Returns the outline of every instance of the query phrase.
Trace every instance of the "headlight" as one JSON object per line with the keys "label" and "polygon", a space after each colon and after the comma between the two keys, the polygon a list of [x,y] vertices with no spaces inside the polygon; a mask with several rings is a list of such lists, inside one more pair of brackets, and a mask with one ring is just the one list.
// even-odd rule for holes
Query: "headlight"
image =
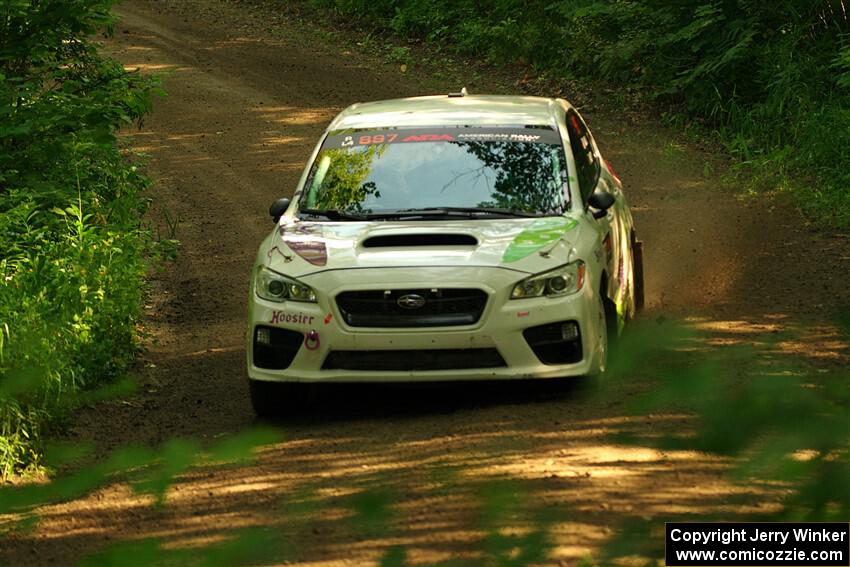
{"label": "headlight", "polygon": [[516,284],[511,292],[510,299],[517,299],[546,296],[563,296],[577,292],[583,287],[586,265],[582,261],[578,261],[526,279]]}
{"label": "headlight", "polygon": [[308,286],[291,278],[286,277],[262,266],[257,271],[255,282],[255,289],[258,296],[264,299],[275,302],[294,301],[316,303],[316,296],[314,290]]}

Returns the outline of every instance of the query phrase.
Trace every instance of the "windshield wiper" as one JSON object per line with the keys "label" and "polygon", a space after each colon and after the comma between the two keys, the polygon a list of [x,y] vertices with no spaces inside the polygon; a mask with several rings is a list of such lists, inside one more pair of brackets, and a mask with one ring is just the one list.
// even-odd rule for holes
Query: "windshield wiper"
{"label": "windshield wiper", "polygon": [[446,217],[479,218],[483,216],[515,217],[526,218],[534,218],[548,215],[527,212],[514,209],[500,208],[476,207],[429,207],[425,208],[419,208],[403,209],[365,215],[369,219],[401,218],[422,217],[420,218],[436,217]]}
{"label": "windshield wiper", "polygon": [[333,221],[346,220],[360,221],[367,220],[367,216],[344,212],[338,209],[322,209],[302,208],[297,211],[301,214],[313,217],[321,216]]}

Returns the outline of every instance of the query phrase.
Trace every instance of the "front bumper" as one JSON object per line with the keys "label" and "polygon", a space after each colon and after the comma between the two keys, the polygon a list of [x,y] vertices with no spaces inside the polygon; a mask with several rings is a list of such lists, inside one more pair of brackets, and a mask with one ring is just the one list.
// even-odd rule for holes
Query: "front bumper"
{"label": "front bumper", "polygon": [[[326,272],[301,279],[318,291],[319,300],[317,304],[296,302],[272,303],[250,294],[247,357],[249,379],[283,382],[396,382],[551,378],[595,373],[599,366],[600,303],[589,278],[580,292],[566,297],[509,300],[508,295],[514,284],[528,275],[517,271],[491,267],[449,268],[427,268],[339,270]],[[410,288],[478,288],[488,293],[488,300],[480,319],[473,325],[418,328],[351,328],[343,319],[334,299],[342,291]],[[542,333],[526,331],[532,328],[549,333],[564,323],[576,325],[579,338],[562,346],[577,349],[567,363],[552,362],[551,356],[541,355],[540,346],[534,343]],[[285,344],[286,368],[270,368],[268,349],[256,342],[260,339]],[[394,360],[394,364],[381,364],[381,357],[385,358]],[[548,352],[559,349],[558,344],[548,344]]]}

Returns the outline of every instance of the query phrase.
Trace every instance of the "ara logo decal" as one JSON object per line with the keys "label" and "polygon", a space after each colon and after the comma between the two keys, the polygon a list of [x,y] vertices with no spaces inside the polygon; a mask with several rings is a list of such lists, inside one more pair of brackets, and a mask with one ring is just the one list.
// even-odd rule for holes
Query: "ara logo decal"
{"label": "ara logo decal", "polygon": [[406,137],[401,141],[406,142],[420,142],[443,141],[455,141],[455,138],[453,136],[446,134],[439,135],[437,134],[422,134],[420,135],[411,135]]}

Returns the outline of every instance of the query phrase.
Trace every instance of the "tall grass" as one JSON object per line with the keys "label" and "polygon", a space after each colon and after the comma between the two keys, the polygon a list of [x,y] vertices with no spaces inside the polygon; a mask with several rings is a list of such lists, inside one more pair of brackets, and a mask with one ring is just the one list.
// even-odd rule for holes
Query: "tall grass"
{"label": "tall grass", "polygon": [[116,145],[115,129],[132,122],[146,110],[155,85],[100,56],[90,37],[110,24],[111,0],[9,0],[0,5],[0,272],[0,479],[37,465],[41,435],[73,401],[77,393],[117,376],[133,356],[149,237],[140,224],[145,207],[140,195],[147,183]]}

